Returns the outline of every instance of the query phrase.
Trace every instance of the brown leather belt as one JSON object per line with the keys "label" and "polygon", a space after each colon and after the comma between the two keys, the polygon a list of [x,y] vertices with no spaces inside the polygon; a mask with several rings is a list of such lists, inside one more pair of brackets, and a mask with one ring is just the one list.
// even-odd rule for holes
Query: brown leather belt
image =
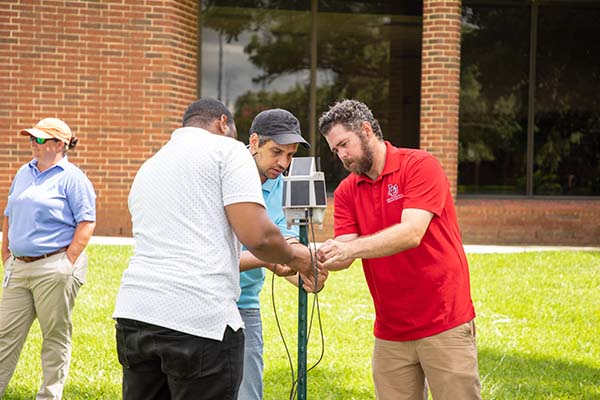
{"label": "brown leather belt", "polygon": [[28,263],[32,262],[52,256],[66,251],[68,247],[64,247],[62,248],[57,250],[43,255],[37,256],[15,256],[15,258],[24,262]]}

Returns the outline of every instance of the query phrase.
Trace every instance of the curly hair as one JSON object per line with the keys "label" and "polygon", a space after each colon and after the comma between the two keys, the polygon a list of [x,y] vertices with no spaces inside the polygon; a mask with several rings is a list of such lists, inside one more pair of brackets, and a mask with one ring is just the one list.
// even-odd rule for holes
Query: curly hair
{"label": "curly hair", "polygon": [[356,100],[347,99],[337,102],[326,112],[319,118],[319,130],[323,136],[327,136],[330,131],[335,125],[340,124],[346,129],[361,135],[361,126],[363,122],[368,122],[372,127],[373,131],[379,140],[383,140],[383,135],[378,121],[374,117],[370,109],[363,103]]}

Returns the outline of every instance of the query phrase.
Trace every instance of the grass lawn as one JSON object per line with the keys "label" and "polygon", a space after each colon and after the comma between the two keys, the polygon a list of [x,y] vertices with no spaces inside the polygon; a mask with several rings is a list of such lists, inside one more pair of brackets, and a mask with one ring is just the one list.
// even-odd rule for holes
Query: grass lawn
{"label": "grass lawn", "polygon": [[[488,255],[470,254],[472,292],[477,314],[479,361],[484,399],[600,399],[600,252],[541,252],[533,253]],[[372,342],[373,309],[360,266],[355,265],[348,270],[331,274],[324,291],[319,296],[325,346],[324,359],[308,376],[308,399],[374,399],[370,365]],[[74,345],[71,371],[65,391],[65,399],[120,399],[120,367],[116,357],[113,322],[111,316],[121,274],[131,253],[131,248],[126,246],[89,246],[90,264],[87,283],[80,292],[74,312]],[[291,374],[286,354],[274,318],[271,297],[271,279],[269,276],[262,294],[265,344],[265,399],[288,399],[291,386]],[[41,345],[39,326],[35,322],[16,371],[4,399],[33,399],[41,381],[39,354]],[[274,285],[276,308],[295,368],[296,364],[296,336],[297,290],[282,279],[276,279]],[[319,329],[315,318],[308,348],[308,366],[314,364],[321,350]]]}

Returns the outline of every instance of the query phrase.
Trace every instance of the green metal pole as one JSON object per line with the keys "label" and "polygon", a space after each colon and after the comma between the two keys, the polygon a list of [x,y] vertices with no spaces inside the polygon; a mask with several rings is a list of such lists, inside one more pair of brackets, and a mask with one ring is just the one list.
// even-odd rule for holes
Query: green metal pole
{"label": "green metal pole", "polygon": [[[307,294],[302,285],[302,279],[299,277],[298,314],[298,361],[297,368],[298,374],[297,397],[298,400],[305,400],[307,391],[306,380],[307,376]],[[307,225],[300,225],[299,230],[300,235],[299,239],[302,244],[308,246],[308,238]]]}

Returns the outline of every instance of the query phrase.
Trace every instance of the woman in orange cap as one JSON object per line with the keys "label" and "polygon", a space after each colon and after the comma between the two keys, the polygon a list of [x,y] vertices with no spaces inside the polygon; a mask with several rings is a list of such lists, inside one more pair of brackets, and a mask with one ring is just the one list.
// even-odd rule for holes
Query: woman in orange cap
{"label": "woman in orange cap", "polygon": [[95,229],[95,193],[91,182],[79,168],[69,162],[66,153],[75,147],[78,141],[66,123],[56,118],[41,119],[35,127],[19,132],[29,138],[34,158],[19,169],[11,185],[2,228],[2,258],[4,265],[4,274],[2,296],[0,303],[0,396],[1,398],[13,374],[21,351],[32,323],[37,317],[43,334],[42,352],[43,382],[36,399],[60,399],[68,372],[71,352],[71,316],[75,298],[80,287],[84,283],[87,266],[87,257],[83,251]]}

